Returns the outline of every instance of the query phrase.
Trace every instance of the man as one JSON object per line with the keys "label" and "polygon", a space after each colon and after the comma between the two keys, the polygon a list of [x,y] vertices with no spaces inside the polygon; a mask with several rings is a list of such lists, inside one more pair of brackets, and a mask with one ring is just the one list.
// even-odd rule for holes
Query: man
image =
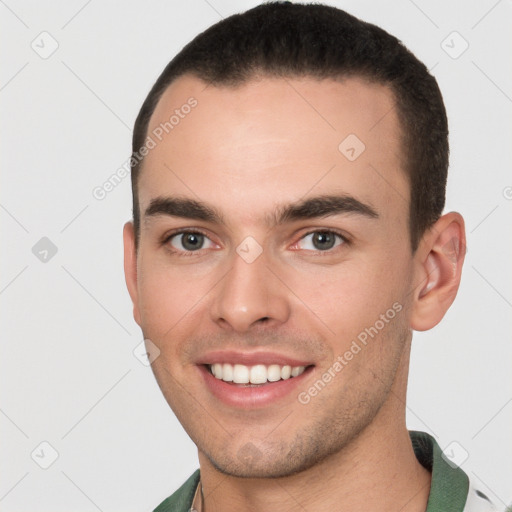
{"label": "man", "polygon": [[405,423],[405,402],[412,331],[432,329],[444,316],[458,291],[465,251],[464,221],[458,212],[443,213],[448,162],[448,128],[443,101],[436,82],[424,66],[393,36],[340,10],[327,6],[271,3],[223,20],[195,38],[170,62],[149,93],[135,123],[132,160],[133,220],[124,226],[125,272],[136,321],[142,328],[156,379],[166,399],[198,449],[200,469],[156,511],[368,510],[413,512],[495,510],[486,495],[471,488],[466,474],[443,457],[435,439],[422,432],[408,432]]}

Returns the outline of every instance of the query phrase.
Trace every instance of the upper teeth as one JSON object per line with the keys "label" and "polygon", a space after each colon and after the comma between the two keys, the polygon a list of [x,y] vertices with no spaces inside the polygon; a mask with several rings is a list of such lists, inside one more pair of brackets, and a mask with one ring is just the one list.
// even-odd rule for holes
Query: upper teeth
{"label": "upper teeth", "polygon": [[212,373],[216,378],[228,382],[232,382],[240,384],[262,384],[268,382],[275,382],[281,379],[285,380],[290,378],[298,376],[305,371],[305,366],[292,367],[288,365],[283,366],[275,364],[267,366],[261,364],[249,367],[241,364],[231,364],[225,363],[223,364],[217,363],[209,366]]}

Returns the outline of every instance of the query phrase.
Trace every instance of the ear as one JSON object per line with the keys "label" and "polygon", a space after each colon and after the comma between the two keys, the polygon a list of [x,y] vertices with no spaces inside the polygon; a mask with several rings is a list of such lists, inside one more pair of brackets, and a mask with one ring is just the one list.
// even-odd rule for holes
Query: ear
{"label": "ear", "polygon": [[424,235],[416,252],[415,260],[415,283],[418,283],[414,291],[414,295],[411,318],[411,328],[418,331],[424,331],[430,329],[439,323],[455,299],[459,287],[466,250],[466,243],[464,221],[461,215],[455,212],[451,212],[442,216]]}
{"label": "ear", "polygon": [[135,245],[135,236],[133,222],[130,221],[125,224],[123,231],[124,253],[124,264],[125,280],[133,305],[133,311],[134,319],[140,327],[140,312],[138,304],[137,268],[137,255]]}

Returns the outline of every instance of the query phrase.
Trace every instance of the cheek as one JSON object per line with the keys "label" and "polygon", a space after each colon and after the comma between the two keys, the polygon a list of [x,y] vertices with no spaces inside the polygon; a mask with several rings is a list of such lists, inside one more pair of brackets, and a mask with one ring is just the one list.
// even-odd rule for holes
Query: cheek
{"label": "cheek", "polygon": [[331,339],[335,339],[337,344],[343,344],[336,349],[343,350],[344,346],[366,329],[374,325],[389,309],[393,310],[387,316],[394,316],[393,304],[398,303],[403,306],[403,301],[407,294],[408,264],[405,257],[383,253],[371,258],[355,258],[337,266],[318,268],[313,272],[303,269],[289,274],[288,279],[293,280],[291,287],[305,306],[309,317],[317,324],[324,325],[329,332]]}
{"label": "cheek", "polygon": [[171,271],[168,266],[161,265],[157,262],[148,261],[141,269],[139,276],[139,301],[142,329],[150,338],[161,339],[167,337],[171,332],[175,331],[194,314],[194,310],[200,307],[202,297],[206,295],[208,289],[205,280],[196,279],[191,275],[184,273],[182,269]]}

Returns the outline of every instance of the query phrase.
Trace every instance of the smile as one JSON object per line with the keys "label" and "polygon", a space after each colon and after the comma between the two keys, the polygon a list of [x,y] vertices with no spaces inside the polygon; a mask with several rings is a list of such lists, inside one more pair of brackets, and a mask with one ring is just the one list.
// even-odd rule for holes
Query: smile
{"label": "smile", "polygon": [[246,384],[259,385],[282,380],[287,380],[291,378],[300,376],[305,370],[305,366],[296,366],[272,364],[268,365],[259,364],[252,366],[248,366],[241,364],[218,363],[207,365],[207,366],[212,375],[217,379],[228,383],[239,384]]}

